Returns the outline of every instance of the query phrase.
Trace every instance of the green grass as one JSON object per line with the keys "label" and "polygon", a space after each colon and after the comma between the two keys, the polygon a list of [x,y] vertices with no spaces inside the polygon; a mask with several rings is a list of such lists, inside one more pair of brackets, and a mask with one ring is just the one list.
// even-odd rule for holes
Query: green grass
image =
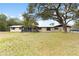
{"label": "green grass", "polygon": [[16,56],[61,56],[59,55],[64,56],[68,56],[72,55],[70,56],[75,55],[73,56],[77,55],[76,56],[78,55],[79,57],[79,33],[61,33],[57,32],[47,33],[13,33],[7,32],[3,32],[1,33],[0,34],[0,55],[6,55],[11,56],[9,55]]}

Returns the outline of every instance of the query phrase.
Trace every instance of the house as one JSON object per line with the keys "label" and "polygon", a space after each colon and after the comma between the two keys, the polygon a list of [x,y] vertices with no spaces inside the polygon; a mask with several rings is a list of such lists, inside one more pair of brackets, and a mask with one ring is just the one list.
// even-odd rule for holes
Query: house
{"label": "house", "polygon": [[[63,31],[63,25],[56,25],[55,27],[54,25],[54,30],[57,31]],[[71,26],[67,25],[66,28],[67,26],[67,31],[70,32],[71,28]]]}
{"label": "house", "polygon": [[[61,25],[57,25],[55,26],[49,26],[45,27],[47,26],[43,27],[38,27],[38,31],[41,32],[48,32],[59,31],[63,31],[63,26]],[[72,27],[67,25],[67,31],[69,32],[71,28]]]}
{"label": "house", "polygon": [[34,28],[30,27],[25,28],[23,25],[13,25],[11,26],[10,27],[10,32],[37,32],[38,30],[36,25]]}
{"label": "house", "polygon": [[10,26],[10,32],[22,32],[24,29],[23,25],[14,25]]}
{"label": "house", "polygon": [[[63,26],[61,25],[58,25],[54,26],[37,26],[34,28],[26,28],[29,30],[27,32],[39,32],[37,31],[42,32],[48,32],[59,31],[63,31]],[[23,25],[12,25],[14,26],[10,26],[10,32],[24,32],[22,31],[26,32],[26,29],[25,29]],[[67,25],[67,31],[69,32],[71,28],[72,27]]]}
{"label": "house", "polygon": [[51,32],[55,29],[51,26],[49,26],[39,27],[38,25],[38,31],[41,32]]}

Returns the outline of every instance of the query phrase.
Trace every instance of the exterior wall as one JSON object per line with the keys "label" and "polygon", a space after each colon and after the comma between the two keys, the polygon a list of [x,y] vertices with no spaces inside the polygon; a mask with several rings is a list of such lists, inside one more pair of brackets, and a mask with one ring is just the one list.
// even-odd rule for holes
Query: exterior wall
{"label": "exterior wall", "polygon": [[51,31],[54,31],[54,28],[51,28]]}
{"label": "exterior wall", "polygon": [[62,27],[58,27],[58,31],[63,31],[63,28]]}
{"label": "exterior wall", "polygon": [[[56,27],[59,29],[56,29],[52,27],[51,27],[49,31],[47,29],[47,27],[43,27],[39,30],[37,31],[41,32],[49,32],[60,31],[64,32],[62,27]],[[10,32],[22,32],[24,28],[20,27],[15,27],[15,29],[12,29],[10,26]],[[67,31],[70,32],[71,27],[70,29],[68,26]]]}
{"label": "exterior wall", "polygon": [[[47,31],[47,30],[46,26],[45,28],[42,28],[38,31],[41,32],[49,32],[59,31],[64,32],[63,28],[61,27],[56,27],[59,29],[51,28],[50,27],[50,31]],[[71,27],[70,29],[68,26],[67,31],[70,32]]]}
{"label": "exterior wall", "polygon": [[38,31],[41,32],[46,32],[47,31],[46,28],[42,28]]}
{"label": "exterior wall", "polygon": [[67,31],[70,32],[71,28],[67,28]]}
{"label": "exterior wall", "polygon": [[[63,27],[58,27],[58,31],[60,31],[64,32]],[[67,27],[67,31],[70,32],[70,29],[72,28]]]}
{"label": "exterior wall", "polygon": [[50,28],[50,31],[47,31],[47,28],[45,27],[43,28],[42,28],[38,31],[41,32],[50,32],[53,31],[53,28]]}
{"label": "exterior wall", "polygon": [[10,27],[10,32],[22,32],[22,29],[18,28],[13,29],[11,28]]}

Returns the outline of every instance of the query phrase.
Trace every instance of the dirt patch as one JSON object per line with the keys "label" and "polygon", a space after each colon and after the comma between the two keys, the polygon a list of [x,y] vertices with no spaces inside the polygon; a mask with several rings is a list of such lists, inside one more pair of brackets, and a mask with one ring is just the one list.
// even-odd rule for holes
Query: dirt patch
{"label": "dirt patch", "polygon": [[5,32],[0,32],[0,38],[4,38],[13,37],[11,35]]}

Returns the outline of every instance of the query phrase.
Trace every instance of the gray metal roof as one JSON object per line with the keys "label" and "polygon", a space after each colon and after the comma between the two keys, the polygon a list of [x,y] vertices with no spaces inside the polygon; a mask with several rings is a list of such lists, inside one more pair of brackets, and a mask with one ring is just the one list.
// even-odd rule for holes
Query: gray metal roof
{"label": "gray metal roof", "polygon": [[23,27],[23,25],[11,25],[13,26],[9,26],[12,27]]}

